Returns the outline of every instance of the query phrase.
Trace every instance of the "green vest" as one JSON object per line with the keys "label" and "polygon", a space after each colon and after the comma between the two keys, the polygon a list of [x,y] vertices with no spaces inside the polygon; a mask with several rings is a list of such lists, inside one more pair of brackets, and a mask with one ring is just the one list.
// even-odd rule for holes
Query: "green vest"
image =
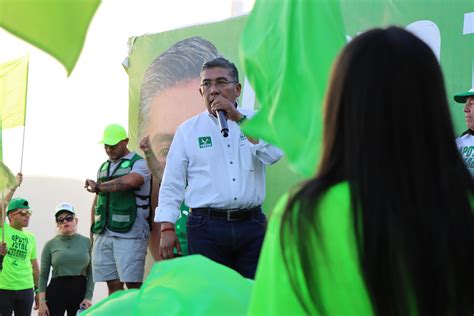
{"label": "green vest", "polygon": [[[92,233],[100,234],[106,228],[114,232],[125,233],[131,230],[137,215],[137,198],[144,200],[147,204],[138,206],[142,208],[149,208],[149,196],[143,196],[136,194],[134,190],[126,190],[128,191],[112,192],[106,193],[98,192],[97,200],[94,212],[94,222],[91,228]],[[123,159],[111,175],[110,172],[110,161],[104,162],[99,169],[96,182],[100,183],[116,179],[123,176],[129,175],[136,160],[144,159],[136,154],[130,159]]]}

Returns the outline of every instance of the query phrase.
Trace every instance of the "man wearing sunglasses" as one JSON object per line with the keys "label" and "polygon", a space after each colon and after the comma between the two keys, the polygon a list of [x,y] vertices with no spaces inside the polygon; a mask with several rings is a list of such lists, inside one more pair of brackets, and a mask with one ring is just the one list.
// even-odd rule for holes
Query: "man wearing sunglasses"
{"label": "man wearing sunglasses", "polygon": [[9,202],[7,212],[9,223],[4,223],[5,243],[0,243],[0,254],[3,262],[0,272],[0,315],[10,315],[14,312],[15,315],[30,315],[33,302],[35,300],[35,310],[38,306],[38,283],[39,269],[36,254],[36,239],[32,233],[23,229],[29,225],[30,216],[32,215],[28,201],[22,198],[14,198]]}

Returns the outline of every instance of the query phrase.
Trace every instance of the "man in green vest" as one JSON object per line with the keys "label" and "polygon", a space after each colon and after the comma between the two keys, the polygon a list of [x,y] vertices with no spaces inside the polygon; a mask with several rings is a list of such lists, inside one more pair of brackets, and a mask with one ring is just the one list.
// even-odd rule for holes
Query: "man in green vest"
{"label": "man in green vest", "polygon": [[92,253],[92,265],[94,282],[107,282],[109,295],[124,288],[124,282],[128,288],[139,288],[143,281],[146,250],[150,233],[150,182],[151,176],[144,159],[134,152],[128,151],[128,138],[125,130],[121,125],[113,124],[106,127],[101,142],[109,159],[100,166],[97,176],[97,181],[86,179],[85,187],[90,193],[96,193],[91,211],[92,223],[91,231],[94,235],[94,243]]}

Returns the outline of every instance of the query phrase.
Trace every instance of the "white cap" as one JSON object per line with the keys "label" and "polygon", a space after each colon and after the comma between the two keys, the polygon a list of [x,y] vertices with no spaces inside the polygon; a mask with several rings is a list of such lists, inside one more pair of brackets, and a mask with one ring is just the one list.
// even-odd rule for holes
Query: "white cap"
{"label": "white cap", "polygon": [[59,213],[65,211],[69,212],[73,214],[75,214],[75,211],[73,206],[71,203],[63,202],[59,204],[58,204],[55,209],[55,216],[57,217]]}

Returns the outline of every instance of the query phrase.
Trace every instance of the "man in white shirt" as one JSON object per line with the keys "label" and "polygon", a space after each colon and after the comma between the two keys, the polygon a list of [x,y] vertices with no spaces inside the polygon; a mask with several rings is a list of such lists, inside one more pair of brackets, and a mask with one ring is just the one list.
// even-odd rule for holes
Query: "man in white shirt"
{"label": "man in white shirt", "polygon": [[454,96],[454,100],[459,103],[465,104],[464,109],[466,125],[468,129],[459,137],[455,140],[458,147],[460,153],[467,167],[470,171],[472,176],[474,176],[474,88],[473,88],[466,92],[457,94]]}
{"label": "man in white shirt", "polygon": [[[282,154],[279,149],[262,141],[245,136],[240,129],[240,124],[253,115],[253,111],[238,109],[236,101],[240,95],[241,87],[235,65],[224,58],[217,58],[207,62],[202,66],[200,94],[207,110],[186,121],[178,127],[169,152],[160,191],[155,221],[161,223],[161,235],[160,250],[163,259],[173,258],[173,248],[181,249],[173,226],[180,213],[179,208],[183,200],[191,209],[187,225],[189,254],[200,254],[234,269],[249,279],[254,277],[260,251],[266,229],[266,218],[261,209],[265,196],[265,166],[277,162]],[[223,111],[227,119],[229,131],[228,137],[223,137],[216,117],[217,111]]]}

